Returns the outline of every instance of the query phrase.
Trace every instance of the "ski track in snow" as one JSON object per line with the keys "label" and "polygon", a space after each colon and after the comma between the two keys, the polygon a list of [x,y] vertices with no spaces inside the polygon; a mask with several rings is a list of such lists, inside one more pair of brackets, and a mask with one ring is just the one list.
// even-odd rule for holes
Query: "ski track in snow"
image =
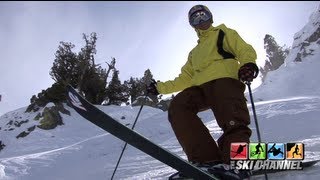
{"label": "ski track in snow", "polygon": [[[61,155],[68,151],[77,150],[78,150],[82,147],[78,146],[79,145],[85,142],[98,138],[108,135],[109,135],[109,133],[106,133],[92,137],[86,139],[70,145],[64,147],[51,150],[42,152],[18,156],[6,158],[0,158],[0,176],[1,180],[6,178],[11,179],[10,177],[6,175],[5,171],[14,172],[20,174],[28,174],[29,167],[28,164],[33,163],[37,163],[45,166],[49,163],[46,161],[53,161],[53,158],[50,156],[59,155],[59,151]],[[4,169],[9,169],[7,170]]]}
{"label": "ski track in snow", "polygon": [[[118,169],[118,173],[123,176],[119,179],[130,180],[153,179],[162,180],[166,179],[171,174],[175,172],[175,170],[148,156],[140,152],[136,152],[135,157],[127,160],[127,163],[122,165],[122,168]],[[312,96],[307,96],[303,97],[296,97],[266,101],[255,103],[258,116],[268,114],[270,115],[265,117],[266,119],[284,114],[294,115],[296,114],[319,110],[320,104],[320,97]],[[297,142],[301,142],[306,144],[306,149],[305,156],[306,156],[305,160],[311,160],[320,159],[320,153],[319,149],[320,141],[320,131],[318,135],[314,135],[306,139],[296,139]],[[307,179],[319,179],[319,175],[313,175],[312,173],[319,171],[320,167],[319,163],[303,173],[295,172],[288,173],[288,172],[273,174],[268,175],[270,179]],[[161,144],[160,145],[168,150],[177,154],[185,159],[186,157],[174,136]],[[215,139],[221,135],[222,133],[215,120],[207,122],[206,125]],[[264,175],[250,178],[258,180],[264,179]],[[251,104],[247,104],[252,116]],[[285,105],[289,102],[294,102],[294,104]],[[282,111],[288,107],[289,111]],[[255,128],[252,128],[253,134],[255,133]],[[314,147],[313,151],[308,151],[312,147]],[[130,172],[127,176],[125,172]],[[200,113],[200,117],[204,113]],[[142,159],[144,163],[141,163]],[[252,123],[254,123],[252,118]]]}

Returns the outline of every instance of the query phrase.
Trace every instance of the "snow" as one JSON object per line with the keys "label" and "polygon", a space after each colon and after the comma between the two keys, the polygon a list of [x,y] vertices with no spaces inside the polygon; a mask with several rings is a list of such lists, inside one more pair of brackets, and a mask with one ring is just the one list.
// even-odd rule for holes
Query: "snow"
{"label": "snow", "polygon": [[[25,180],[50,179],[110,179],[124,143],[84,119],[71,108],[66,106],[71,113],[71,117],[62,113],[65,125],[47,131],[36,128],[30,135],[22,139],[15,138],[18,132],[29,126],[32,121],[25,124],[9,133],[1,129],[1,138],[8,147],[3,149],[0,153],[0,179],[21,179]],[[320,97],[297,97],[290,99],[280,99],[272,101],[262,101],[255,104],[261,131],[262,140],[266,142],[305,142],[306,160],[320,159],[320,135],[318,118],[320,114]],[[114,179],[165,179],[175,170],[134,148],[128,145]],[[167,119],[167,113],[144,105],[135,130],[166,149],[177,154],[186,159],[185,155],[176,139]],[[97,106],[102,110],[118,120],[118,121],[131,127],[140,107]],[[273,179],[319,179],[320,164],[302,173],[297,172],[268,175]],[[215,139],[219,137],[222,132],[215,121],[212,113],[208,110],[198,114],[208,128]],[[17,117],[23,119],[32,119],[37,113],[23,113],[25,108],[1,116],[0,127],[5,127],[5,123],[10,119]],[[251,126],[253,133],[250,141],[257,141],[253,120]],[[251,104],[247,105],[251,111]],[[126,119],[120,119],[123,115]]]}
{"label": "snow", "polygon": [[[43,108],[37,112],[25,113],[26,107],[9,112],[0,117],[0,140],[6,145],[0,153],[0,180],[7,180],[67,180],[72,179],[83,180],[92,179],[97,180],[110,179],[125,142],[123,142],[84,119],[72,109],[64,104],[65,108],[70,111],[70,115],[59,113],[63,118],[64,125],[58,126],[52,130],[42,130],[37,128],[24,138],[15,139],[17,135],[32,126],[40,124],[34,118]],[[293,142],[300,142],[305,143],[305,160],[311,160],[320,159],[320,124],[319,120],[320,114],[320,60],[320,50],[319,43],[313,42],[305,47],[306,51],[314,50],[312,54],[302,58],[302,63],[293,61],[301,49],[301,44],[312,34],[318,30],[320,13],[319,9],[312,13],[307,24],[295,35],[292,49],[285,62],[279,69],[268,74],[266,80],[259,88],[255,89],[253,95],[260,128],[262,142],[278,142],[282,143]],[[168,178],[175,170],[144,153],[128,145],[114,179],[129,180],[156,179],[160,180]],[[144,106],[135,128],[137,132],[170,151],[186,159],[186,157],[173,132],[167,118],[167,112],[146,106]],[[126,126],[131,127],[141,107],[121,106],[96,106]],[[269,175],[269,179],[279,179],[284,180],[299,179],[320,180],[320,162],[313,167],[302,171],[286,172]],[[210,131],[216,140],[222,133],[211,111],[207,110],[198,114]],[[251,142],[257,142],[257,136],[254,122],[252,118],[250,126],[253,133],[251,137]],[[21,121],[29,120],[18,127],[8,124],[11,121]],[[248,96],[248,107],[253,118],[250,101]],[[265,179],[262,175],[251,179]],[[53,106],[52,102],[47,107]]]}
{"label": "snow", "polygon": [[[268,73],[265,82],[259,87],[254,90],[254,95],[257,100],[268,100],[282,98],[286,98],[298,96],[311,96],[315,95],[316,96],[320,95],[320,89],[319,85],[320,79],[320,70],[319,72],[320,63],[319,59],[320,55],[320,50],[314,53],[315,55],[305,58],[303,62],[299,62],[287,64],[287,66],[282,65],[277,71],[272,71]],[[318,44],[318,50],[320,47]]]}
{"label": "snow", "polygon": [[[320,28],[320,4],[315,11],[311,14],[309,18],[309,22],[298,32],[294,35],[294,39],[292,47],[288,56],[285,60],[285,63],[276,71],[272,71],[268,73],[265,82],[260,86],[253,91],[257,100],[267,100],[281,98],[285,98],[299,96],[305,96],[303,95],[312,96],[312,95],[319,96],[320,94],[320,87],[318,83],[320,80],[320,73],[319,69],[320,65],[320,39],[317,39],[317,41],[311,42],[307,41],[310,36],[316,32],[319,34]],[[303,56],[301,62],[294,61],[299,53],[301,54],[305,53],[312,53],[304,57]]]}

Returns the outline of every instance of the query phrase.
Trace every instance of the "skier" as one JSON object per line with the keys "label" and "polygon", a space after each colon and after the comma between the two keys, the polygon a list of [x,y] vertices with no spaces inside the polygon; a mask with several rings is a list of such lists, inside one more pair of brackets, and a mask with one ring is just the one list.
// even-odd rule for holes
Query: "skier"
{"label": "skier", "polygon": [[276,149],[275,146],[277,144],[273,143],[275,144],[268,150],[268,153],[272,153],[274,157],[278,156],[280,154],[284,155],[283,154],[283,153],[280,148]]}
{"label": "skier", "polygon": [[256,144],[255,150],[256,148],[256,152],[254,153],[259,154],[261,154],[259,153],[264,152],[262,147],[260,143],[259,142],[257,146]]}
{"label": "skier", "polygon": [[258,158],[259,156],[261,153],[262,152],[264,152],[262,147],[260,143],[257,143],[259,144],[255,146],[256,151],[251,154],[254,155],[258,155]]}
{"label": "skier", "polygon": [[295,150],[292,154],[293,159],[294,158],[294,154],[302,156],[301,155],[301,153],[299,153],[299,146],[297,145],[295,146]]}
{"label": "skier", "polygon": [[[148,92],[156,95],[160,94],[167,94],[180,91],[173,99],[168,110],[168,118],[175,134],[185,153],[189,161],[200,166],[204,164],[212,163],[211,170],[224,172],[229,171],[233,173],[232,176],[240,176],[243,174],[225,167],[230,164],[230,144],[233,142],[248,142],[251,135],[251,130],[248,126],[250,123],[250,118],[244,94],[245,88],[244,82],[252,82],[255,77],[257,77],[259,70],[255,62],[257,56],[255,50],[240,37],[236,31],[227,27],[223,24],[214,27],[212,14],[206,6],[202,5],[195,5],[189,11],[188,15],[190,24],[195,30],[199,38],[198,43],[191,51],[188,56],[188,60],[182,68],[181,72],[177,78],[165,82],[153,81],[147,88]],[[196,113],[210,108],[213,112],[217,122],[223,131],[222,136],[215,142],[208,130]]]}
{"label": "skier", "polygon": [[239,145],[238,149],[237,149],[236,153],[233,158],[234,158],[243,152],[243,151],[246,146],[247,145]]}

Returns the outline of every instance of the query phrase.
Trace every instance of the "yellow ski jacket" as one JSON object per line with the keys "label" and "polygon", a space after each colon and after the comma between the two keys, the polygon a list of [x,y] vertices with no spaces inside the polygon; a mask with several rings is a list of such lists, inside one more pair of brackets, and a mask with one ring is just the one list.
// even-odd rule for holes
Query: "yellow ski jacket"
{"label": "yellow ski jacket", "polygon": [[[181,69],[181,73],[175,79],[164,82],[157,82],[157,90],[162,94],[167,94],[183,90],[189,87],[199,85],[217,79],[227,77],[238,79],[238,70],[243,65],[250,62],[255,63],[257,56],[255,51],[252,46],[246,43],[238,34],[235,30],[228,28],[223,24],[216,27],[211,26],[208,30],[203,30],[195,29],[199,38],[197,46],[193,48],[189,54],[187,62]],[[235,58],[229,59],[224,59],[218,52],[218,48],[217,44],[219,31],[221,29],[225,34],[223,41],[223,49],[235,56]]]}

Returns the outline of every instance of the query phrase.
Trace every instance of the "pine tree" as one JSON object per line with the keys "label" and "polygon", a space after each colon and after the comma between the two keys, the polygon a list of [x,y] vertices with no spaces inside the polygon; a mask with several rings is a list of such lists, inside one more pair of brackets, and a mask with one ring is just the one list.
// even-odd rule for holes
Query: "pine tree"
{"label": "pine tree", "polygon": [[85,45],[78,54],[78,59],[77,57],[78,63],[78,70],[77,68],[78,74],[78,84],[77,88],[81,91],[85,91],[83,89],[87,88],[86,82],[93,77],[96,72],[96,68],[94,55],[96,54],[96,44],[97,38],[95,33],[92,33],[90,37],[86,36],[88,35],[83,34],[83,38],[85,41]]}
{"label": "pine tree", "polygon": [[131,97],[131,103],[130,101],[131,105],[138,97],[143,95],[143,90],[139,84],[140,84],[140,82],[138,78],[136,78],[130,77],[129,81],[125,81],[124,84],[124,85],[126,88],[130,97]]}
{"label": "pine tree", "polygon": [[106,91],[106,94],[108,101],[107,105],[120,105],[127,102],[129,97],[127,93],[124,92],[125,88],[121,83],[119,79],[119,71],[115,69],[113,73],[113,76],[108,87]]}
{"label": "pine tree", "polygon": [[95,64],[95,60],[96,48],[97,37],[96,33],[91,33],[90,36],[83,34],[83,38],[85,42],[85,45],[78,54],[74,53],[72,50],[75,46],[71,43],[61,42],[55,55],[55,59],[52,67],[50,73],[51,77],[56,81],[56,83],[64,85],[70,84],[75,87],[77,87],[80,92],[83,92],[87,100],[94,104],[100,104],[104,99],[106,88],[106,83],[107,77],[106,70],[99,66]]}
{"label": "pine tree", "polygon": [[[148,93],[146,92],[146,88],[151,82],[153,78],[153,76],[150,70],[151,69],[147,69],[144,73],[144,75],[142,79],[141,80],[141,89],[143,89],[143,94],[144,94]],[[156,95],[153,95],[149,94],[148,96],[151,98],[154,103],[158,103],[159,101]]]}
{"label": "pine tree", "polygon": [[142,83],[146,85],[150,84],[152,79],[153,79],[153,76],[150,70],[151,69],[147,69],[144,73],[144,75],[141,80],[142,80]]}
{"label": "pine tree", "polygon": [[75,46],[71,43],[64,42],[60,42],[60,44],[58,47],[58,49],[55,54],[55,58],[50,73],[49,73],[52,78],[56,82],[64,84],[69,84],[76,85],[78,80],[78,75],[76,71],[77,66],[77,56],[72,50]]}

